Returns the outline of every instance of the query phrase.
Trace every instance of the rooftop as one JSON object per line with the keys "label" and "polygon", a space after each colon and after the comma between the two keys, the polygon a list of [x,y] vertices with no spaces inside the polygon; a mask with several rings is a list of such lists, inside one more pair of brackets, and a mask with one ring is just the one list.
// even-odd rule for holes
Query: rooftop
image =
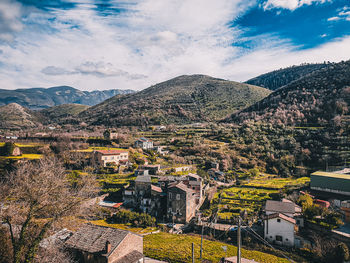
{"label": "rooftop", "polygon": [[277,212],[282,213],[289,213],[294,214],[295,212],[295,204],[292,202],[283,202],[279,201],[267,200],[266,203],[265,207],[265,211]]}
{"label": "rooftop", "polygon": [[343,174],[332,172],[328,172],[319,171],[312,173],[311,176],[319,176],[335,178],[342,179],[350,180],[350,175],[348,174]]}
{"label": "rooftop", "polygon": [[92,253],[101,253],[105,252],[106,242],[110,242],[111,246],[111,252],[119,245],[130,232],[123,230],[119,229],[100,226],[90,224],[86,224],[76,232],[67,240],[65,244],[69,247],[75,249]]}
{"label": "rooftop", "polygon": [[169,185],[169,188],[177,188],[189,193],[194,193],[196,192],[186,186],[184,183],[180,182],[181,183],[174,183]]}
{"label": "rooftop", "polygon": [[265,219],[269,219],[280,218],[293,224],[296,224],[296,220],[288,216],[281,213],[276,213],[269,215],[265,216]]}
{"label": "rooftop", "polygon": [[161,193],[162,191],[163,190],[159,187],[154,185],[151,185],[151,190]]}
{"label": "rooftop", "polygon": [[151,176],[145,176],[139,175],[135,180],[135,182],[138,182],[151,183]]}
{"label": "rooftop", "polygon": [[126,150],[97,150],[94,152],[102,153],[100,154],[107,155],[118,155],[122,153],[128,153],[128,151]]}

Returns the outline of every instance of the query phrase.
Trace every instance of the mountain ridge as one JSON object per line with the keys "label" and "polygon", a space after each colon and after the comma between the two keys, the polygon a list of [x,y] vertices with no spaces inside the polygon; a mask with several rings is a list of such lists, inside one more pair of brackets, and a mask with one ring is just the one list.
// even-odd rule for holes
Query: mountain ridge
{"label": "mountain ridge", "polygon": [[222,118],[259,100],[268,95],[270,91],[266,89],[242,83],[224,80],[204,75],[197,74],[195,75],[183,75],[157,84],[136,93],[113,97],[84,111],[79,115],[83,121],[91,124],[112,126],[119,125],[125,126],[140,125],[174,124],[216,120]]}
{"label": "mountain ridge", "polygon": [[135,91],[129,90],[121,90],[117,89],[97,91],[82,91],[69,86],[54,86],[56,87],[44,88],[38,88],[20,89],[12,90],[0,89],[0,106],[6,105],[12,103],[16,103],[26,108],[34,110],[38,110],[60,105],[73,103],[74,104],[81,104],[91,106],[95,105],[113,96],[120,94],[128,94]]}

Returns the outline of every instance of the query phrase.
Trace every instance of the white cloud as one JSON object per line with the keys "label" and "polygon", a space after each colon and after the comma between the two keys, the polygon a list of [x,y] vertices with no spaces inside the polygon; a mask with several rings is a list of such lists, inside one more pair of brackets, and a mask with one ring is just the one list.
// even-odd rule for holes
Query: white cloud
{"label": "white cloud", "polygon": [[334,16],[336,17],[331,17],[326,20],[328,21],[336,21],[340,19],[340,17]]}
{"label": "white cloud", "polygon": [[267,10],[275,8],[286,9],[288,9],[292,11],[296,9],[305,5],[310,5],[315,3],[320,4],[322,4],[331,0],[267,0],[263,5],[264,9]]}
{"label": "white cloud", "polygon": [[0,40],[9,41],[13,40],[13,33],[22,30],[23,26],[20,20],[21,14],[21,5],[18,3],[14,1],[10,0],[1,0],[0,3]]}
{"label": "white cloud", "polygon": [[[13,45],[4,45],[0,46],[3,53],[0,57],[0,83],[2,88],[13,88],[43,87],[67,85],[86,90],[119,88],[139,90],[162,81],[184,74],[205,74],[221,78],[241,81],[277,68],[308,62],[338,61],[350,57],[350,40],[346,38],[340,39],[315,49],[296,51],[294,46],[271,36],[263,36],[259,49],[243,55],[240,48],[231,44],[239,38],[240,31],[236,28],[227,25],[250,6],[256,4],[255,0],[222,0],[218,1],[206,0],[140,0],[134,5],[129,6],[130,10],[117,16],[102,17],[84,0],[85,4],[69,10],[53,10],[50,14],[36,10],[28,14],[26,26],[17,36]],[[49,23],[42,27],[43,21]]]}

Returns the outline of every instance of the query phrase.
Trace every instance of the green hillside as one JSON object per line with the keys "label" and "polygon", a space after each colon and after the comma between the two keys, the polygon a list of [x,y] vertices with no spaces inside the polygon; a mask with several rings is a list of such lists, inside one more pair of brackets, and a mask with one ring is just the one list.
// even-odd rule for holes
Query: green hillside
{"label": "green hillside", "polygon": [[268,95],[270,91],[266,89],[254,86],[226,80],[218,79],[203,75],[193,75],[189,76],[181,76],[158,84],[134,94],[130,94],[122,96],[116,96],[98,105],[94,106],[83,112],[79,116],[85,121],[91,124],[113,126],[121,125],[128,126],[134,125],[167,124],[178,124],[196,122],[214,121],[221,119],[262,99]]}

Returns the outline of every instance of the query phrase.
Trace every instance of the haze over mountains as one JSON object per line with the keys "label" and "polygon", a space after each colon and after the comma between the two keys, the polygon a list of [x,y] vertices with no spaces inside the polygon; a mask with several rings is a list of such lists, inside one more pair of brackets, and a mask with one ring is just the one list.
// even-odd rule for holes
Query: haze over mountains
{"label": "haze over mountains", "polygon": [[10,90],[0,89],[0,105],[6,105],[12,103],[16,103],[29,109],[37,110],[59,105],[64,104],[68,104],[73,103],[87,105],[91,106],[99,103],[113,96],[121,94],[128,94],[135,91],[129,90],[121,90],[117,89],[98,91],[94,91],[90,92],[86,91],[82,91],[68,86],[58,86],[45,89],[46,88],[34,88],[24,89]]}

